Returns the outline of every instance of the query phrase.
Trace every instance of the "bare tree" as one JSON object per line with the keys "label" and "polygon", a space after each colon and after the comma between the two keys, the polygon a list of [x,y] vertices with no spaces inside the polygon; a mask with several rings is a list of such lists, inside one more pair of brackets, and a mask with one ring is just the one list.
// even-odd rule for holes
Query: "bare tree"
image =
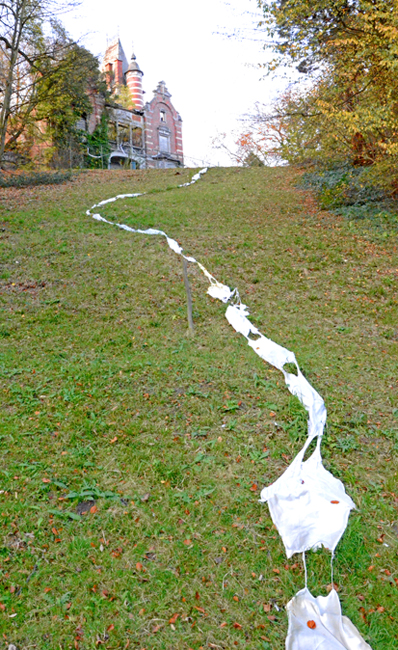
{"label": "bare tree", "polygon": [[[6,144],[10,145],[17,140],[24,127],[24,118],[33,113],[38,97],[37,88],[39,83],[48,75],[52,67],[60,58],[63,48],[69,47],[70,43],[53,17],[66,8],[71,8],[77,4],[73,0],[67,3],[60,4],[55,0],[0,0],[0,167],[3,163]],[[13,132],[10,134],[10,123],[14,117]],[[46,25],[51,25],[51,29],[46,32]]]}

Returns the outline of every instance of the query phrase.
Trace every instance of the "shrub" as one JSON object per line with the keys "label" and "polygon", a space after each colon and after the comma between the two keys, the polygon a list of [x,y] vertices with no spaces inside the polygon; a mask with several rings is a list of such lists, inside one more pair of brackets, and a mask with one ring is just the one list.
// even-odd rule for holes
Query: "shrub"
{"label": "shrub", "polygon": [[44,172],[22,173],[10,173],[4,174],[0,173],[0,187],[22,187],[42,185],[53,184],[59,184],[71,180],[72,175],[70,171],[59,171],[55,172]]}

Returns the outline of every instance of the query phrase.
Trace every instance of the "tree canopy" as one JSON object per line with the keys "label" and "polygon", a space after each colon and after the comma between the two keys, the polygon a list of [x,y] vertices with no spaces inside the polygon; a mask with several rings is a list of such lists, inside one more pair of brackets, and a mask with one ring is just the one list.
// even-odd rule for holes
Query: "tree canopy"
{"label": "tree canopy", "polygon": [[285,134],[285,155],[292,160],[313,159],[326,162],[341,160],[371,167],[374,177],[380,179],[387,168],[398,182],[398,176],[395,170],[398,152],[398,10],[396,0],[258,0],[263,10],[265,27],[274,38],[276,55],[269,67],[270,71],[281,65],[293,65],[309,80],[304,89],[285,95],[271,121],[278,120],[283,114]]}

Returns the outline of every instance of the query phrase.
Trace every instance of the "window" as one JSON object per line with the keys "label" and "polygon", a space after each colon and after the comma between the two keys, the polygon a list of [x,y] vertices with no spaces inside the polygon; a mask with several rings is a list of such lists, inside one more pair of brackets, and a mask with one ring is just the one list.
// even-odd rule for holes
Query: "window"
{"label": "window", "polygon": [[169,152],[170,150],[170,139],[169,135],[159,134],[159,150],[163,152]]}
{"label": "window", "polygon": [[118,141],[117,140],[117,130],[116,123],[114,122],[109,122],[108,129],[108,137],[109,141],[114,142]]}
{"label": "window", "polygon": [[160,120],[161,122],[165,122],[166,120],[166,116],[165,111],[160,111]]}

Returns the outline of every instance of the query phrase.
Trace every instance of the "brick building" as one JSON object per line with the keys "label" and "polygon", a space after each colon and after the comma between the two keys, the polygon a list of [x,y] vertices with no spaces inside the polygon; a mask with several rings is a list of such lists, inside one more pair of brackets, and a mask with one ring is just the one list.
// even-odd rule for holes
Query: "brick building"
{"label": "brick building", "polygon": [[143,73],[138,64],[134,53],[128,62],[118,37],[107,49],[101,67],[115,101],[106,105],[110,117],[109,128],[109,138],[112,149],[109,160],[109,167],[116,167],[127,163],[130,167],[164,168],[183,166],[182,119],[171,103],[171,96],[163,80],[159,83],[150,102],[144,102],[144,92],[142,88]]}

